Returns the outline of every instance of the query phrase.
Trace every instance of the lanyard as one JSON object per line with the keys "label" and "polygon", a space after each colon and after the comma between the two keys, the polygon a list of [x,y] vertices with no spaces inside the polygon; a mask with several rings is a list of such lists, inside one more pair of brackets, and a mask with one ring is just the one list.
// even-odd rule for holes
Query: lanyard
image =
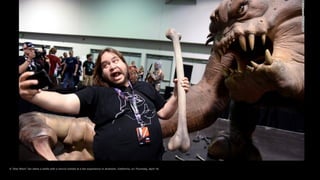
{"label": "lanyard", "polygon": [[114,88],[116,92],[117,92],[120,97],[126,101],[128,100],[131,110],[133,111],[138,124],[142,127],[144,127],[144,122],[141,118],[141,116],[139,112],[139,110],[137,106],[137,97],[136,97],[132,86],[129,80],[129,85],[131,89],[132,93],[132,95],[128,97],[126,96],[125,95],[120,89],[116,88]]}

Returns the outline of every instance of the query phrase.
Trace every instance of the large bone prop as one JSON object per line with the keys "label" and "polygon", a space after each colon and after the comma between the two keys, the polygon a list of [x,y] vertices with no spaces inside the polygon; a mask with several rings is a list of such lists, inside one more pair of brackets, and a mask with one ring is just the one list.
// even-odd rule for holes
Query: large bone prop
{"label": "large bone prop", "polygon": [[168,143],[168,149],[171,151],[178,149],[182,152],[187,152],[190,147],[190,141],[187,127],[186,112],[186,94],[182,86],[179,85],[179,83],[184,77],[183,65],[181,51],[180,43],[181,35],[177,33],[174,29],[170,28],[171,29],[168,29],[166,33],[166,37],[171,40],[172,40],[173,44],[175,60],[176,64],[176,69],[178,81],[177,89],[178,91],[178,122],[177,129],[175,133],[170,139]]}

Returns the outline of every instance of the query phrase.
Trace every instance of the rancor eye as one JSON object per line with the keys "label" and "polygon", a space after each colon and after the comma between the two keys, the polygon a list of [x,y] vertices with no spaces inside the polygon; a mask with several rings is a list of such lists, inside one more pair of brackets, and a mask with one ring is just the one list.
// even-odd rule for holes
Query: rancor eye
{"label": "rancor eye", "polygon": [[238,10],[238,14],[242,14],[246,12],[248,8],[248,6],[246,2],[245,2],[241,4]]}

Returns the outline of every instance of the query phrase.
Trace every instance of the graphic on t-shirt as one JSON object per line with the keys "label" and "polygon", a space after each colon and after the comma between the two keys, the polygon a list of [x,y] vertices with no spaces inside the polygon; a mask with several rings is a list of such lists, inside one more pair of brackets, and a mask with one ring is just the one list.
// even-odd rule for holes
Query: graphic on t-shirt
{"label": "graphic on t-shirt", "polygon": [[130,108],[130,104],[127,104],[131,102],[132,102],[132,98],[136,98],[136,104],[139,111],[140,116],[144,123],[144,125],[150,125],[151,123],[151,119],[156,115],[156,111],[154,109],[152,112],[148,106],[148,105],[143,97],[137,94],[134,94],[134,96],[128,92],[122,92],[121,95],[118,96],[120,107],[119,106],[120,111],[115,116],[115,118],[122,114],[126,111],[130,111],[133,113],[127,114],[124,115],[135,121],[137,121],[137,120],[132,109]]}

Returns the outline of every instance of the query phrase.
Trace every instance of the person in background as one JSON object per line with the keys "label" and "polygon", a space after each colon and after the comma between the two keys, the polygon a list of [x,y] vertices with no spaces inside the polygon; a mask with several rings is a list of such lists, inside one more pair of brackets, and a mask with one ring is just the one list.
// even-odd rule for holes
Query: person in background
{"label": "person in background", "polygon": [[58,75],[59,83],[59,87],[62,83],[63,84],[64,77],[62,73],[63,70],[66,63],[65,64],[67,57],[68,59],[68,54],[69,53],[65,52],[64,51],[63,56],[60,56],[61,62],[61,64],[58,70]]}
{"label": "person in background", "polygon": [[154,86],[157,91],[160,91],[161,86],[161,82],[162,82],[164,78],[164,74],[161,68],[161,63],[159,62],[155,62],[154,65],[154,69],[153,71],[149,73],[149,77],[147,78],[149,83],[150,83]]}
{"label": "person in background", "polygon": [[[19,77],[22,73],[27,72],[38,72],[42,70],[43,69],[45,70],[49,63],[45,61],[45,54],[40,51],[37,50],[32,42],[24,42],[21,49],[19,50],[24,52],[23,56],[19,56],[18,63],[19,67],[18,68]],[[32,111],[43,111],[43,109],[38,107],[27,101],[19,97],[18,102],[18,112],[19,116],[20,114]]]}
{"label": "person in background", "polygon": [[63,88],[66,89],[68,88],[73,89],[75,86],[75,78],[77,74],[78,70],[78,63],[77,59],[73,56],[73,50],[70,50],[69,53],[69,57],[66,58],[64,63],[65,63],[62,71],[63,81]]}
{"label": "person in background", "polygon": [[24,54],[23,56],[19,56],[18,62],[19,66],[19,74],[21,74],[26,71],[32,71],[37,72],[42,70],[43,69],[47,70],[47,69],[50,65],[49,59],[47,59],[45,54],[42,51],[36,50],[34,45],[30,42],[25,42],[20,50],[24,52]]}
{"label": "person in background", "polygon": [[56,92],[30,89],[30,86],[38,83],[37,80],[26,80],[34,72],[26,72],[19,77],[19,92],[21,97],[26,100],[50,111],[58,113],[64,113],[80,117],[86,116],[95,123],[95,134],[93,144],[93,152],[95,160],[111,160],[116,161],[123,160],[127,161],[158,160],[162,160],[162,156],[164,152],[162,133],[159,118],[165,120],[171,117],[177,111],[178,101],[177,86],[181,86],[187,93],[190,87],[188,78],[184,78],[180,81],[174,79],[175,88],[171,97],[166,101],[155,89],[152,85],[144,81],[130,82],[128,66],[122,54],[114,48],[106,48],[100,52],[97,58],[93,76],[94,80],[94,86],[90,86],[73,93],[63,94]]}
{"label": "person in background", "polygon": [[136,68],[132,66],[130,66],[128,67],[129,75],[129,79],[132,84],[136,83],[138,80],[138,73]]}
{"label": "person in background", "polygon": [[76,89],[80,88],[79,87],[80,77],[82,74],[82,61],[81,61],[79,56],[76,56],[78,66],[76,74],[76,76],[74,76],[74,84]]}
{"label": "person in background", "polygon": [[58,74],[58,70],[61,64],[61,60],[60,58],[56,56],[57,49],[53,47],[49,50],[49,54],[47,56],[49,59],[50,63],[49,76],[53,84],[53,88],[57,88],[58,86],[58,82],[57,78]]}
{"label": "person in background", "polygon": [[28,71],[32,70],[31,62],[32,62],[33,57],[31,56],[27,56],[25,52],[22,56],[19,56],[18,61],[19,66],[18,71],[19,75],[28,70],[30,70]]}
{"label": "person in background", "polygon": [[95,65],[95,63],[93,61],[93,55],[91,54],[87,54],[86,57],[87,58],[85,62],[84,60],[83,67],[83,74],[84,86],[92,86],[93,84],[93,73]]}
{"label": "person in background", "polygon": [[36,57],[39,56],[42,60],[44,63],[44,67],[45,71],[49,74],[49,71],[51,66],[49,58],[47,56],[47,52],[44,45],[43,44],[40,50],[36,50]]}
{"label": "person in background", "polygon": [[139,81],[143,81],[144,71],[144,66],[143,68],[142,64],[138,70],[138,79]]}

